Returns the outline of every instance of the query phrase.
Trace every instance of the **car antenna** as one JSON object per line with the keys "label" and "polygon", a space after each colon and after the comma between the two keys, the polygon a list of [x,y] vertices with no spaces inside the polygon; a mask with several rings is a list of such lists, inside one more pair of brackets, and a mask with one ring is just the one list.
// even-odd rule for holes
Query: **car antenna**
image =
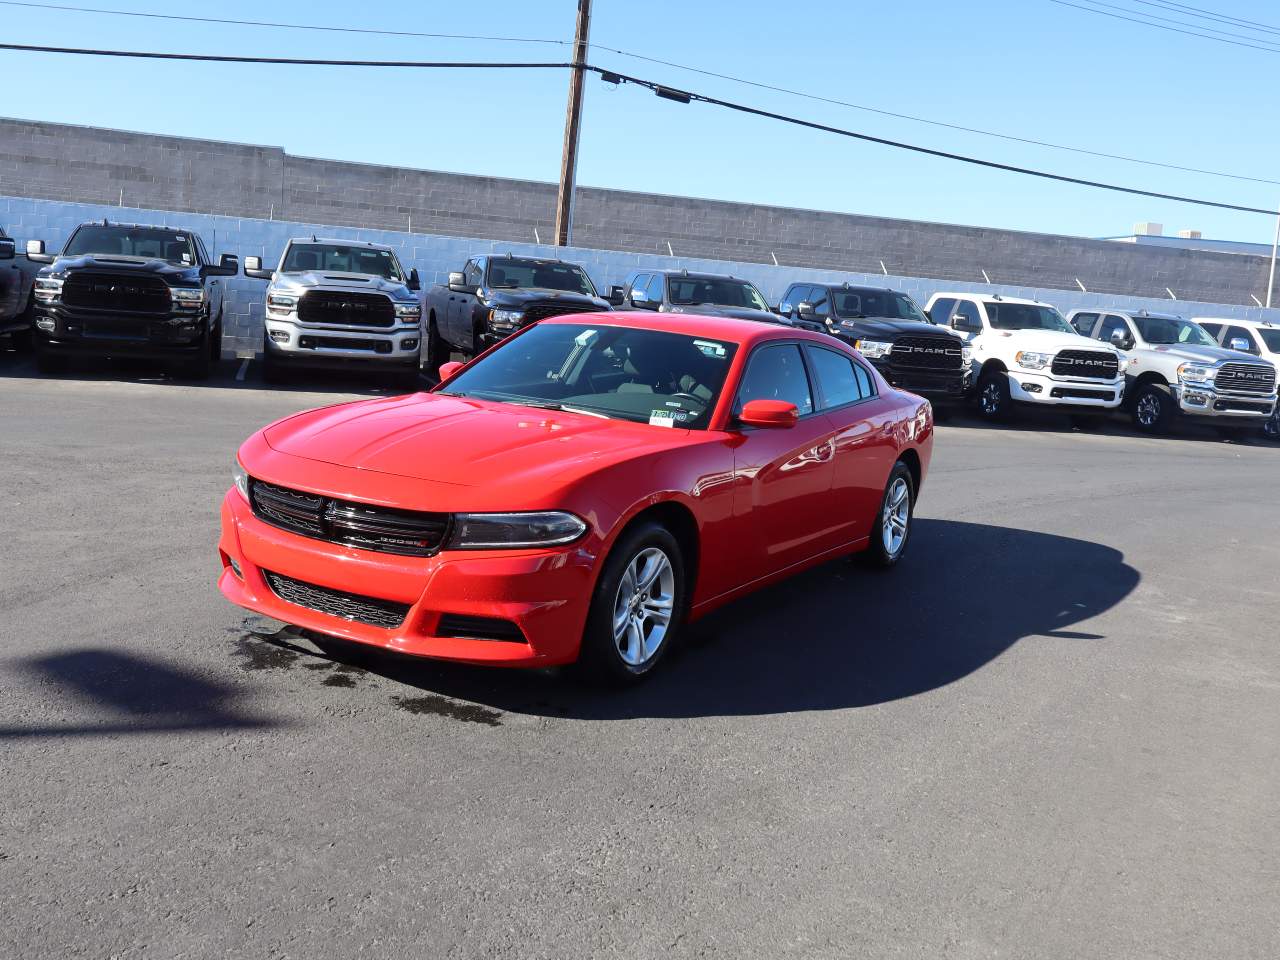
{"label": "car antenna", "polygon": [[317,242],[317,238],[314,232],[311,236],[311,241],[314,242],[312,243]]}
{"label": "car antenna", "polygon": [[102,223],[103,227],[109,226],[108,218],[104,217]]}
{"label": "car antenna", "polygon": [[1001,296],[997,293],[993,293],[995,294],[992,294],[992,298],[997,301],[1001,301],[1002,300]]}

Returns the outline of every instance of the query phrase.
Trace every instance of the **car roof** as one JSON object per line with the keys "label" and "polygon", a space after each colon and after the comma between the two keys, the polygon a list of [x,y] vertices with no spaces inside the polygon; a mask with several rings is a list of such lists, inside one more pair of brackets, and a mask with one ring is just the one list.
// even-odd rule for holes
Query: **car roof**
{"label": "car roof", "polygon": [[1091,313],[1100,315],[1107,314],[1121,315],[1130,318],[1150,318],[1174,320],[1180,320],[1184,318],[1179,315],[1170,313],[1151,311],[1141,308],[1137,309],[1116,307],[1084,307],[1071,310],[1068,315],[1074,315],[1080,313]]}
{"label": "car roof", "polygon": [[802,285],[823,287],[834,290],[844,289],[893,293],[902,292],[893,288],[868,284],[857,284],[844,281],[840,282],[828,281],[824,282],[808,281],[795,281],[790,286]]}
{"label": "car roof", "polygon": [[929,299],[932,300],[945,297],[982,300],[992,300],[1003,303],[1033,305],[1050,307],[1054,306],[1046,302],[1029,299],[1011,297],[1002,295],[970,292],[953,292],[941,291],[933,294]]}
{"label": "car roof", "polygon": [[1249,319],[1210,317],[1193,317],[1192,320],[1198,323],[1210,322],[1225,325],[1233,325],[1254,328],[1275,328],[1280,327],[1280,324],[1273,323],[1269,321],[1260,321]]}
{"label": "car roof", "polygon": [[184,228],[161,225],[147,224],[117,221],[111,221],[107,219],[98,219],[83,222],[78,226],[99,226],[131,228],[142,228],[173,233],[179,233],[188,235],[193,232]]}
{"label": "car roof", "polygon": [[390,246],[367,241],[308,236],[291,238],[288,244],[333,244],[354,247],[363,247],[371,249],[390,251],[394,249]]}
{"label": "car roof", "polygon": [[822,344],[831,345],[832,337],[778,324],[720,316],[708,316],[685,313],[678,314],[656,313],[649,311],[613,311],[609,312],[565,314],[543,320],[542,324],[576,324],[587,323],[600,326],[615,326],[682,334],[687,336],[702,337],[748,345],[771,339],[803,339]]}

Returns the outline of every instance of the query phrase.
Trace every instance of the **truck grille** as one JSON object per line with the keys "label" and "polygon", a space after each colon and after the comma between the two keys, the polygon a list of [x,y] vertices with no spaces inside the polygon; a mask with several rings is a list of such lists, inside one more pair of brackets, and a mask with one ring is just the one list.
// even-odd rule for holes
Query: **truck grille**
{"label": "truck grille", "polygon": [[172,301],[168,285],[158,277],[147,275],[114,274],[76,271],[66,278],[62,292],[62,302],[68,306],[136,313],[168,313],[172,307]]}
{"label": "truck grille", "polygon": [[255,516],[273,526],[308,537],[373,551],[408,556],[430,556],[440,549],[448,532],[450,517],[446,514],[401,510],[324,497],[250,479],[250,499]]}
{"label": "truck grille", "polygon": [[1089,379],[1114,380],[1118,374],[1118,359],[1114,354],[1102,352],[1081,350],[1063,350],[1056,355],[1051,368],[1053,375]]}
{"label": "truck grille", "polygon": [[411,605],[327,588],[291,578],[263,569],[262,573],[273,592],[285,602],[340,618],[388,629],[402,625]]}
{"label": "truck grille", "polygon": [[548,301],[530,303],[523,308],[524,322],[531,323],[550,317],[577,313],[598,312],[603,308],[588,304],[550,300]]}
{"label": "truck grille", "polygon": [[889,357],[891,369],[944,370],[960,370],[963,364],[963,347],[955,338],[945,337],[903,337],[894,341]]}
{"label": "truck grille", "polygon": [[1273,367],[1259,364],[1237,363],[1227,363],[1220,368],[1216,377],[1216,385],[1221,389],[1245,393],[1268,394],[1273,392],[1276,382],[1276,373]]}
{"label": "truck grille", "polygon": [[301,323],[367,327],[392,327],[395,322],[394,306],[389,298],[384,295],[356,292],[323,291],[307,291],[298,303],[298,316]]}

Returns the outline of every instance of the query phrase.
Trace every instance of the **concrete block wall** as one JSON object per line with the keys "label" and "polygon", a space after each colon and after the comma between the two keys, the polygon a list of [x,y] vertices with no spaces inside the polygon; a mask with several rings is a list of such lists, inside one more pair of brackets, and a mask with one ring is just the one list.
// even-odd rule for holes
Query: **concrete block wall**
{"label": "concrete block wall", "polygon": [[[1025,297],[1052,303],[1064,312],[1077,307],[1116,307],[1170,311],[1186,316],[1211,316],[1280,321],[1280,310],[1207,302],[1089,293],[1040,285],[984,284],[951,280],[712,259],[629,252],[586,247],[556,248],[550,245],[422,233],[368,229],[332,224],[286,222],[247,218],[0,196],[0,222],[22,247],[27,239],[43,239],[51,250],[59,249],[78,223],[105,218],[129,222],[183,227],[201,235],[211,252],[263,257],[265,263],[276,264],[289,238],[314,234],[330,238],[370,241],[394,247],[406,269],[418,268],[425,287],[443,281],[470,257],[488,253],[557,257],[582,264],[602,292],[638,269],[683,269],[731,274],[752,281],[774,305],[791,282],[843,282],[887,286],[907,292],[923,305],[935,291],[948,290]],[[254,356],[262,347],[265,283],[239,276],[228,283],[224,330],[224,350],[227,355]]]}
{"label": "concrete block wall", "polygon": [[[22,120],[0,120],[0,195],[111,204],[142,208],[408,232],[524,243],[552,236],[555,184],[294,157],[277,147],[241,145]],[[880,272],[961,282],[981,282],[984,269],[995,283],[1071,290],[1079,279],[1091,292],[1164,298],[1168,287],[1181,299],[1246,305],[1266,300],[1268,257],[1121,243],[1072,237],[581,187],[576,195],[574,242],[581,247],[627,253],[681,256],[760,264],[778,262],[822,270]]]}

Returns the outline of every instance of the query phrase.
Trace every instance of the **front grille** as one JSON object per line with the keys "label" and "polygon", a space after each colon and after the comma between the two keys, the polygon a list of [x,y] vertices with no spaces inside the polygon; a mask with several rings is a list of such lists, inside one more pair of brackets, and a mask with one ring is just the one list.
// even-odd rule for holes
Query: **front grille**
{"label": "front grille", "polygon": [[291,578],[263,569],[262,573],[273,592],[285,602],[340,618],[388,629],[402,625],[411,605],[327,588]]}
{"label": "front grille", "polygon": [[444,543],[449,527],[449,515],[396,509],[318,496],[252,479],[250,483],[250,498],[255,516],[269,524],[304,536],[373,551],[408,556],[430,556]]}
{"label": "front grille", "polygon": [[1107,401],[1115,400],[1115,391],[1106,391],[1072,388],[1055,387],[1051,391],[1051,397],[1061,399],[1089,399]]}
{"label": "front grille", "polygon": [[577,313],[598,312],[603,309],[594,305],[572,302],[559,302],[555,300],[530,303],[523,308],[524,322],[531,323],[550,317]]}
{"label": "front grille", "polygon": [[960,370],[963,364],[963,347],[955,338],[945,337],[913,337],[901,337],[894,341],[889,357],[891,369]]}
{"label": "front grille", "polygon": [[66,278],[62,292],[62,302],[68,306],[136,313],[169,313],[173,307],[170,289],[162,279],[151,275],[98,273],[89,271],[76,271]]}
{"label": "front grille", "polygon": [[1219,389],[1248,393],[1271,394],[1276,386],[1276,373],[1274,368],[1268,365],[1243,363],[1226,363],[1219,370],[1216,377],[1216,384]]}
{"label": "front grille", "polygon": [[299,320],[303,323],[367,327],[392,327],[395,322],[395,311],[391,300],[386,296],[361,292],[309,291],[302,296],[297,307]]}
{"label": "front grille", "polygon": [[1114,380],[1118,374],[1119,365],[1117,356],[1111,353],[1082,350],[1065,350],[1058,353],[1053,360],[1052,375],[1091,379]]}
{"label": "front grille", "polygon": [[519,627],[511,621],[496,618],[451,614],[446,614],[441,618],[436,633],[442,637],[517,642],[525,642],[525,638]]}

